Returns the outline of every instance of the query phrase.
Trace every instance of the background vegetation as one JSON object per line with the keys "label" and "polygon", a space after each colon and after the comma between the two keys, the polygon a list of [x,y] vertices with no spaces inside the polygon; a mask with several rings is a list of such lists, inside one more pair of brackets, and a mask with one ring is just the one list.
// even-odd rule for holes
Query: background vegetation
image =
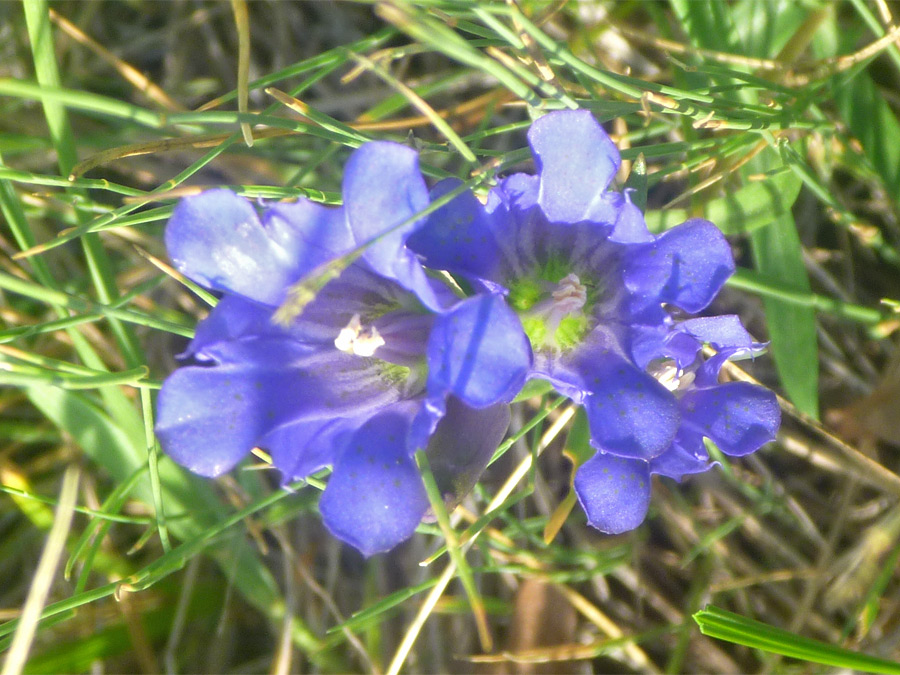
{"label": "background vegetation", "polygon": [[[895,347],[900,291],[900,58],[897,8],[882,0],[672,0],[668,2],[481,2],[457,0],[364,4],[319,2],[57,2],[0,3],[0,414],[0,644],[8,672],[287,672],[291,671],[806,672],[840,666],[899,672],[900,642],[900,460],[900,366]],[[167,267],[161,232],[176,200],[203,187],[227,185],[248,196],[338,201],[342,166],[352,148],[378,137],[418,147],[430,180],[453,174],[487,187],[496,174],[529,168],[524,132],[535,113],[564,107],[590,108],[623,149],[624,171],[657,231],[694,215],[710,218],[731,237],[741,269],[711,311],[739,313],[756,337],[771,340],[770,355],[728,371],[731,378],[754,377],[784,395],[784,427],[778,443],[682,484],[658,480],[648,521],[632,534],[609,538],[589,529],[569,493],[571,463],[586,444],[574,410],[551,394],[517,404],[512,437],[473,495],[453,515],[454,537],[431,525],[393,553],[366,560],[324,534],[315,513],[320,481],[285,491],[260,459],[215,482],[192,477],[161,455],[152,435],[154,394],[212,299]],[[465,594],[446,546],[461,551],[476,592]]]}

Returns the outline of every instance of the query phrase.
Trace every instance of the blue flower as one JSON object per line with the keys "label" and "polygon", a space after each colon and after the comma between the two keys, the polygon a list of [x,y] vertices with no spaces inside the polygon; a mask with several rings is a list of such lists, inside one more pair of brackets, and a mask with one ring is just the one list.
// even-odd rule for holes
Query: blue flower
{"label": "blue flower", "polygon": [[[667,357],[653,361],[647,368],[673,395],[678,403],[680,423],[672,442],[663,452],[649,461],[600,452],[581,466],[575,477],[575,491],[591,525],[607,533],[620,533],[637,527],[645,518],[650,498],[650,475],[657,474],[680,480],[686,475],[708,471],[712,466],[703,438],[711,439],[724,454],[737,457],[750,454],[774,439],[780,423],[780,409],[775,395],[765,388],[742,382],[718,383],[719,371],[728,359],[758,354],[765,346],[754,342],[737,317],[729,315],[687,320],[675,325],[666,340]],[[705,361],[700,351],[705,344],[716,349],[715,355]]]}
{"label": "blue flower", "polygon": [[[770,391],[743,383],[718,384],[719,371],[726,360],[760,352],[736,317],[679,318],[706,309],[734,268],[730,247],[716,227],[705,220],[691,220],[659,236],[652,235],[628,195],[608,189],[621,161],[615,147],[589,112],[573,111],[546,114],[528,132],[538,175],[513,174],[489,192],[485,205],[464,191],[423,219],[430,199],[414,151],[393,143],[367,143],[352,154],[345,169],[342,208],[327,208],[307,200],[258,207],[226,190],[213,190],[180,202],[166,230],[166,244],[175,266],[185,275],[224,296],[198,328],[185,356],[193,361],[168,377],[160,393],[157,432],[166,452],[193,472],[213,477],[231,469],[254,447],[265,448],[287,482],[328,466],[333,470],[319,507],[329,530],[367,555],[386,550],[410,536],[429,506],[412,455],[425,448],[440,489],[451,504],[471,489],[507,429],[510,403],[528,378],[544,379],[585,408],[596,454],[575,475],[575,490],[591,524],[608,533],[635,528],[646,515],[652,473],[679,479],[712,466],[703,439],[711,439],[726,455],[746,455],[772,439],[780,421],[777,403]],[[475,294],[462,300],[422,263],[465,279]],[[327,266],[341,272],[312,296],[310,282]],[[430,197],[443,197],[460,186],[454,179],[437,184]],[[708,345],[717,353],[706,360],[701,350]]]}
{"label": "blue flower", "polygon": [[[607,532],[620,532],[638,525],[646,514],[650,472],[674,476],[699,471],[706,461],[702,436],[724,443],[722,450],[740,455],[756,449],[773,435],[780,417],[772,395],[759,387],[714,384],[723,360],[751,347],[743,344],[747,332],[725,331],[720,356],[701,367],[698,345],[709,336],[695,324],[675,324],[668,308],[694,313],[706,308],[735,268],[730,248],[718,228],[706,221],[693,219],[657,237],[648,232],[642,215],[625,194],[608,190],[621,162],[617,149],[588,111],[566,111],[547,114],[532,125],[528,135],[538,175],[514,174],[502,180],[483,203],[466,191],[430,215],[426,224],[411,235],[407,244],[430,265],[465,278],[477,289],[500,294],[519,316],[535,356],[529,377],[548,380],[559,392],[584,405],[597,455],[579,470],[574,486],[592,524]],[[686,379],[697,372],[696,385],[675,392],[666,386],[653,368],[672,358]],[[458,188],[459,181],[447,180],[434,187],[433,199]]]}
{"label": "blue flower", "polygon": [[[518,318],[496,294],[486,293],[459,301],[447,287],[427,276],[417,257],[406,248],[406,239],[422,223],[416,216],[429,202],[415,152],[394,143],[374,142],[355,150],[345,169],[342,208],[327,208],[307,200],[269,206],[259,214],[252,204],[226,190],[214,190],[180,201],[166,229],[166,246],[178,271],[224,296],[199,327],[186,353],[194,362],[177,370],[165,381],[158,400],[157,434],[165,451],[180,464],[201,475],[216,476],[234,467],[254,446],[266,449],[286,480],[302,478],[327,465],[334,469],[320,503],[323,522],[335,535],[368,555],[389,549],[411,536],[429,506],[412,454],[419,449],[427,450],[439,486],[451,499],[470,489],[505,433],[509,418],[508,404],[522,386],[532,355]],[[357,249],[362,255],[301,308],[296,308],[293,295],[312,271]]]}

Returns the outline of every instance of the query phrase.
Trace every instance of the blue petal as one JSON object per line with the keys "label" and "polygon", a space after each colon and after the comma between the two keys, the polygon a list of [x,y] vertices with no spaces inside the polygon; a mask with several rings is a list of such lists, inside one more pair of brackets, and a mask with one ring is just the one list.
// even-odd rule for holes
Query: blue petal
{"label": "blue petal", "polygon": [[158,399],[157,434],[164,450],[180,464],[201,475],[214,476],[229,470],[269,432],[281,425],[301,419],[328,419],[338,416],[372,414],[402,398],[400,386],[379,370],[377,363],[340,352],[336,349],[316,350],[292,340],[259,338],[217,343],[205,351],[218,365],[203,367],[191,366],[178,369],[164,383]]}
{"label": "blue petal", "polygon": [[755,355],[763,351],[767,344],[755,342],[743,326],[739,318],[734,315],[719,316],[690,319],[676,324],[671,334],[667,337],[666,354],[676,359],[680,366],[686,367],[692,364],[704,343],[711,344],[718,353],[705,361],[696,372],[696,384],[699,388],[717,385],[719,371],[726,361],[737,355]]}
{"label": "blue petal", "polygon": [[[646,306],[643,312],[633,316],[626,336],[627,352],[639,368],[645,368],[652,360],[675,355],[667,352],[666,339],[669,335],[672,321],[668,313],[660,304],[656,303]],[[628,316],[627,312],[622,312],[623,320],[627,320]],[[694,347],[691,357],[691,362],[698,348]],[[684,336],[695,345],[696,342]]]}
{"label": "blue petal", "polygon": [[587,388],[591,395],[586,398],[585,403],[593,444],[599,449],[621,456],[648,460],[661,454],[672,442],[680,423],[678,404],[673,394],[653,378],[622,359],[608,355],[594,359],[584,377]]}
{"label": "blue petal", "polygon": [[[410,236],[407,246],[424,258],[427,266],[477,278],[492,278],[500,253],[494,234],[494,227],[491,216],[470,191],[465,191],[431,214],[422,228]],[[438,183],[431,192],[431,200],[435,201],[461,186],[463,182],[451,177]]]}
{"label": "blue petal", "polygon": [[538,205],[541,183],[540,177],[522,173],[515,173],[501,180],[497,189],[490,191],[486,207],[490,213],[504,206],[511,211],[516,211],[523,213]]}
{"label": "blue petal", "polygon": [[156,431],[164,451],[180,464],[200,475],[217,476],[231,469],[254,447],[265,432],[290,418],[304,396],[304,387],[315,386],[310,377],[291,370],[282,362],[236,363],[212,367],[187,367],[178,369],[166,379],[159,394]]}
{"label": "blue petal", "polygon": [[429,204],[428,191],[419,169],[418,156],[414,150],[392,142],[371,142],[360,147],[350,157],[345,167],[343,183],[344,210],[349,228],[358,246],[366,245],[363,256],[375,271],[415,293],[427,307],[439,311],[442,305],[415,254],[406,247],[406,239],[423,224],[423,219],[412,219]]}
{"label": "blue petal", "polygon": [[477,410],[467,406],[454,397],[449,397],[446,407],[446,416],[441,420],[427,445],[427,455],[435,481],[443,496],[448,510],[452,510],[473,488],[505,435],[510,419],[510,407],[504,403]]}
{"label": "blue petal", "polygon": [[724,453],[734,456],[741,456],[754,452],[764,444],[774,439],[780,424],[780,410],[774,393],[761,387],[741,382],[737,382],[688,391],[681,400],[684,422],[690,429],[711,439]]}
{"label": "blue petal", "polygon": [[693,366],[702,347],[702,343],[689,334],[673,331],[666,337],[663,353],[659,357],[667,357],[675,360],[679,368],[688,368]]}
{"label": "blue petal", "polygon": [[609,354],[620,354],[620,344],[622,340],[620,333],[621,325],[606,323],[601,320],[585,337],[582,343],[575,348],[566,352],[550,349],[538,349],[534,355],[534,365],[529,374],[530,379],[543,379],[549,382],[558,393],[571,399],[579,405],[585,404],[585,399],[589,398],[598,379],[595,375],[597,364],[606,359],[615,358],[617,363],[625,361]]}
{"label": "blue petal", "polygon": [[715,464],[710,462],[701,435],[687,429],[683,426],[679,431],[674,442],[664,453],[650,461],[650,473],[663,475],[680,481],[685,475],[706,472]]}
{"label": "blue petal", "polygon": [[641,460],[624,458],[599,452],[576,471],[574,483],[575,491],[590,525],[608,534],[618,534],[634,529],[643,522],[649,507],[651,482],[648,463]]}
{"label": "blue petal", "polygon": [[698,312],[709,304],[735,269],[733,257],[729,245],[720,231],[710,222],[694,218],[664,233],[654,243],[636,247],[631,255],[624,274],[625,282],[629,290],[651,302],[664,302],[673,304],[689,312]]}
{"label": "blue petal", "polygon": [[[168,253],[176,268],[190,278],[211,289],[238,294],[257,302],[269,305],[279,305],[285,298],[286,289],[322,258],[321,249],[311,245],[334,226],[334,211],[306,201],[292,206],[287,205],[276,207],[276,214],[261,223],[252,205],[246,200],[225,189],[215,189],[181,200],[175,209],[166,229],[165,240]],[[289,213],[293,216],[289,219],[283,217]]]}
{"label": "blue petal", "polygon": [[743,326],[739,317],[735,315],[722,315],[710,317],[703,317],[685,320],[675,325],[675,331],[689,335],[701,342],[710,344],[718,351],[729,350],[747,352],[761,349],[764,345],[754,342],[752,337]]}
{"label": "blue petal", "polygon": [[485,294],[464,300],[447,313],[437,318],[430,336],[427,351],[429,372],[427,387],[430,399],[442,399],[448,394],[453,394],[472,407],[481,408],[501,402],[510,402],[521,389],[532,361],[531,347],[517,314],[508,307],[503,297],[495,294]]}
{"label": "blue petal", "polygon": [[277,203],[266,210],[262,216],[262,223],[270,238],[292,254],[295,281],[322,265],[354,249],[355,243],[341,208],[327,207],[304,198],[299,198],[295,203]]}
{"label": "blue petal", "polygon": [[194,356],[201,360],[210,358],[206,353],[207,346],[248,336],[269,336],[274,337],[287,335],[286,330],[272,321],[273,311],[272,307],[252,302],[239,295],[226,295],[218,303],[206,318],[198,323],[194,338],[183,356]]}
{"label": "blue petal", "polygon": [[644,216],[640,209],[631,202],[627,192],[621,195],[610,193],[607,199],[610,203],[617,206],[617,216],[612,230],[609,236],[610,241],[621,243],[635,243],[648,242],[654,240],[654,235],[648,230]]}
{"label": "blue petal", "polygon": [[735,350],[723,350],[706,359],[696,371],[694,385],[697,388],[708,388],[718,386],[719,382],[719,373],[723,365],[730,359]]}
{"label": "blue petal", "polygon": [[539,204],[550,222],[575,223],[588,220],[613,224],[616,217],[616,210],[607,201],[607,189],[618,169],[620,162],[619,151],[589,111],[560,111],[547,114],[534,122],[528,133],[528,139],[535,157],[540,178]]}
{"label": "blue petal", "polygon": [[282,473],[284,483],[304,478],[324,467],[333,464],[349,435],[364,422],[365,418],[340,418],[312,419],[314,420],[301,419],[280,426],[270,431],[257,444],[271,455],[273,465]]}
{"label": "blue petal", "polygon": [[412,535],[426,511],[429,504],[419,472],[407,449],[405,440],[409,425],[409,415],[391,410],[372,418],[351,436],[334,467],[334,471],[319,504],[324,524],[334,536],[350,544],[367,556],[389,550]]}

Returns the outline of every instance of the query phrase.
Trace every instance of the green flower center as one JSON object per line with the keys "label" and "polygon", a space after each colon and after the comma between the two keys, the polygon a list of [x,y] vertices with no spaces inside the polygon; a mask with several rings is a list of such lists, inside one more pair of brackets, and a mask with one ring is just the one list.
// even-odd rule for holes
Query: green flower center
{"label": "green flower center", "polygon": [[589,311],[596,296],[596,288],[582,282],[578,275],[562,267],[558,262],[551,261],[537,275],[520,279],[511,285],[508,302],[519,314],[525,331],[535,351],[548,350],[565,352],[580,344],[593,325]]}

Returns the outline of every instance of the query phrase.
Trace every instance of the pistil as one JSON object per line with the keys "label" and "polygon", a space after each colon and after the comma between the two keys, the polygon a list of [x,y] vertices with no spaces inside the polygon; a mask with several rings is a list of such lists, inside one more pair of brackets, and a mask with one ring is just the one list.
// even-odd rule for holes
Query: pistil
{"label": "pistil", "polygon": [[[532,342],[544,343],[535,346],[548,346],[555,350],[567,348],[577,341],[586,326],[586,318],[583,313],[587,298],[587,289],[575,273],[569,273],[559,281],[546,299],[534,305],[528,313],[532,317],[541,321],[540,339]],[[559,330],[563,325],[566,330]]]}
{"label": "pistil", "polygon": [[570,273],[559,281],[558,286],[551,294],[553,302],[548,318],[552,320],[551,316],[560,316],[556,323],[566,316],[582,310],[587,300],[587,289],[581,282],[578,276],[574,273]]}

